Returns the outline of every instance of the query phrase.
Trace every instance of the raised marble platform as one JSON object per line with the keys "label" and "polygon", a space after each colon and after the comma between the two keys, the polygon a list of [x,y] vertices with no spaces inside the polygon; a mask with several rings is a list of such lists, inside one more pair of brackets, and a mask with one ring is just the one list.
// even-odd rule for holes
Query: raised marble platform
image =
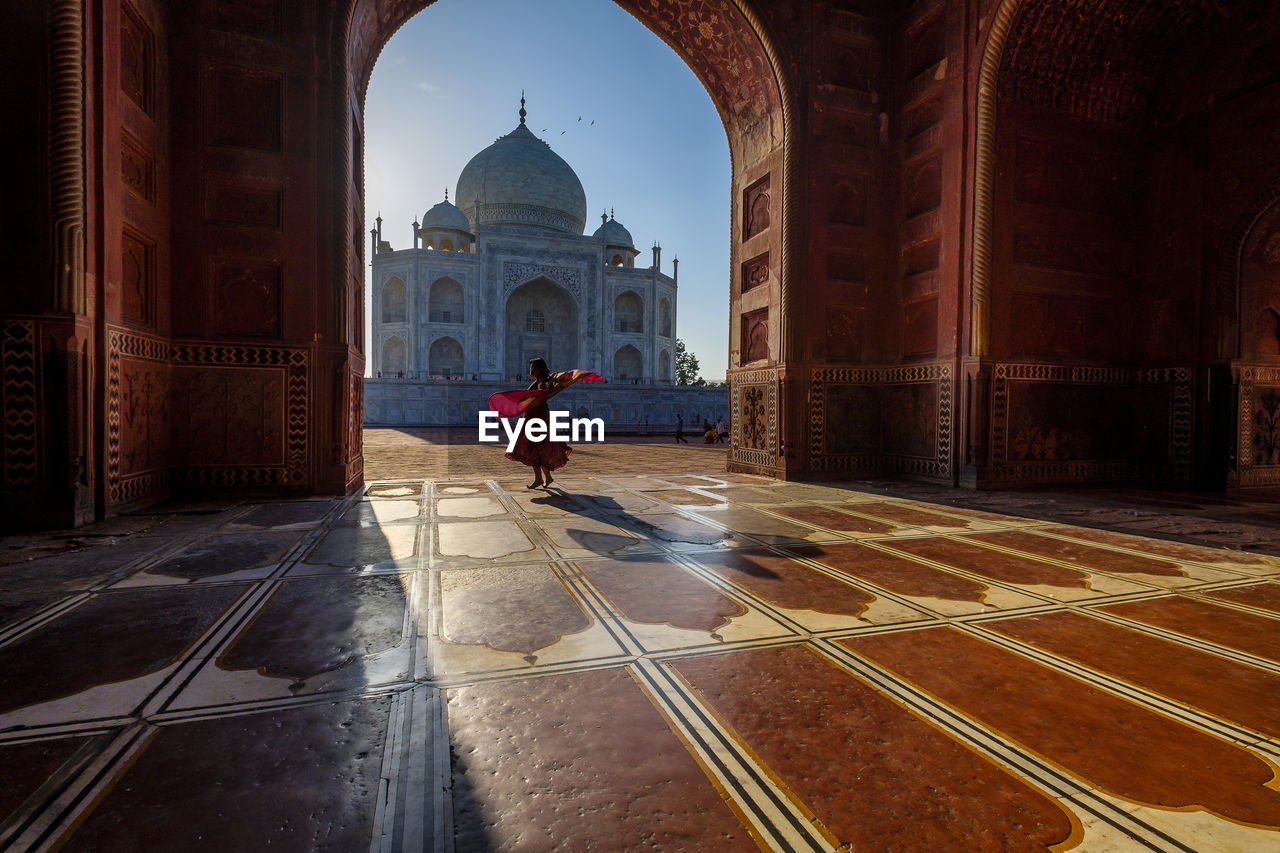
{"label": "raised marble platform", "polygon": [[[649,425],[654,430],[674,430],[677,412],[684,416],[687,433],[695,433],[705,418],[712,422],[728,416],[728,389],[724,387],[580,383],[556,396],[556,407],[570,412],[575,417],[603,418],[607,431]],[[365,424],[383,426],[475,426],[478,412],[488,408],[487,399],[496,392],[526,387],[526,383],[507,381],[376,379],[365,380]]]}

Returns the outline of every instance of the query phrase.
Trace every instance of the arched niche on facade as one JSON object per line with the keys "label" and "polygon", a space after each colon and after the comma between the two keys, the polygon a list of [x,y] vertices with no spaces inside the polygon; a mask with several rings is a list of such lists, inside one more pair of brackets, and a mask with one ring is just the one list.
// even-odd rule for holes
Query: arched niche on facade
{"label": "arched niche on facade", "polygon": [[613,378],[617,381],[628,381],[643,378],[643,362],[641,352],[632,345],[624,345],[615,352],[613,359]]}
{"label": "arched niche on facade", "polygon": [[462,286],[451,277],[444,277],[432,282],[429,294],[429,322],[438,323],[463,323],[465,319],[465,298]]}
{"label": "arched niche on facade", "polygon": [[659,301],[659,335],[668,338],[672,337],[672,314],[670,301],[664,297]]}
{"label": "arched niche on facade", "polygon": [[407,291],[404,281],[397,277],[392,277],[384,284],[382,294],[382,323],[403,323],[407,321]]}
{"label": "arched niche on facade", "polygon": [[628,290],[618,294],[614,302],[614,331],[621,332],[643,332],[644,328],[643,317],[643,301],[639,295],[632,291]]}
{"label": "arched niche on facade", "polygon": [[434,376],[458,376],[464,374],[464,354],[462,345],[452,337],[444,337],[433,341],[430,347],[428,358],[430,374]]}
{"label": "arched niche on facade", "polygon": [[[513,290],[507,298],[504,315],[504,375],[525,375],[529,357],[543,357],[553,371],[579,368],[579,315],[577,302],[569,290],[548,277],[539,277],[523,284]],[[529,331],[538,325],[538,315],[541,315],[542,331]]]}
{"label": "arched niche on facade", "polygon": [[382,372],[384,377],[393,377],[407,369],[407,349],[404,341],[399,336],[392,336],[383,343],[382,352]]}
{"label": "arched niche on facade", "polygon": [[665,349],[660,352],[658,362],[658,377],[661,382],[670,382],[672,379],[672,362],[671,357],[668,351]]}
{"label": "arched niche on facade", "polygon": [[1280,201],[1276,201],[1256,222],[1246,238],[1240,256],[1240,356],[1243,361],[1274,362],[1280,358]]}

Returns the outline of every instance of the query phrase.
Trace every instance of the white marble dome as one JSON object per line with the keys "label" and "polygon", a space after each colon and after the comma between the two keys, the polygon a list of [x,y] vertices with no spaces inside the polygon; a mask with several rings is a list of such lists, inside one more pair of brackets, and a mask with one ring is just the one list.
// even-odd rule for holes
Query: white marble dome
{"label": "white marble dome", "polygon": [[582,236],[586,221],[586,198],[581,182],[571,167],[528,129],[522,116],[518,127],[474,156],[464,168],[458,180],[454,198],[473,226],[479,224],[535,227]]}
{"label": "white marble dome", "polygon": [[621,247],[634,248],[634,242],[632,236],[624,226],[610,217],[594,232],[593,236],[598,239],[602,239],[607,245]]}
{"label": "white marble dome", "polygon": [[421,230],[444,229],[459,231],[466,233],[470,233],[470,224],[466,215],[457,207],[446,200],[435,205],[424,214],[421,224]]}

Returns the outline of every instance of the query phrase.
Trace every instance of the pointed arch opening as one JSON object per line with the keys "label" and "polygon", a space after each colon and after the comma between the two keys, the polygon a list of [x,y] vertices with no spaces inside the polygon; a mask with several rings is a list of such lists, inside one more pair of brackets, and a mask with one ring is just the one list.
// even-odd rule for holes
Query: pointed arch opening
{"label": "pointed arch opening", "polygon": [[504,369],[507,376],[516,377],[525,375],[528,361],[536,357],[543,358],[553,371],[578,367],[580,346],[579,309],[573,293],[553,279],[544,276],[536,278],[517,287],[507,297],[505,309]]}
{"label": "pointed arch opening", "polygon": [[617,350],[613,357],[613,376],[616,381],[625,382],[632,382],[644,378],[643,360],[642,355],[636,347],[629,345],[624,345]]}
{"label": "pointed arch opening", "polygon": [[430,347],[428,356],[429,372],[433,377],[437,376],[448,378],[464,375],[464,351],[462,345],[455,339],[451,337],[445,337],[434,340]]}
{"label": "pointed arch opening", "polygon": [[407,290],[404,281],[398,277],[391,277],[384,285],[382,290],[381,319],[383,323],[405,323],[407,319]]}
{"label": "pointed arch opening", "polygon": [[431,285],[429,299],[429,320],[433,323],[464,323],[466,316],[464,291],[460,283],[450,277],[444,277],[434,281]]}

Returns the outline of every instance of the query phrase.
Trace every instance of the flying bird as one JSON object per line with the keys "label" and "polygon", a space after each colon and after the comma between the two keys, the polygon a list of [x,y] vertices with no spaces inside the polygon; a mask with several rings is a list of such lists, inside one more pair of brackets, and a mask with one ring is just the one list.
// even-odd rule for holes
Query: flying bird
{"label": "flying bird", "polygon": [[590,125],[594,125],[594,121],[593,119],[590,123]]}

